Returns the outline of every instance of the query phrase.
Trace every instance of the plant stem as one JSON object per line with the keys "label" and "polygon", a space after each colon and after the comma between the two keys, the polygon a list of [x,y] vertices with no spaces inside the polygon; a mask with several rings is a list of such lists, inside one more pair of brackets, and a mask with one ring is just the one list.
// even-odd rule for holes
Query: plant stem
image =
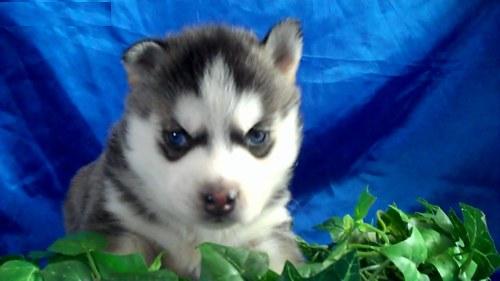
{"label": "plant stem", "polygon": [[380,253],[373,251],[365,252],[357,251],[358,258],[359,257],[365,258],[368,257],[379,256],[380,254]]}
{"label": "plant stem", "polygon": [[360,271],[366,271],[375,270],[379,268],[380,268],[381,264],[376,264],[374,265],[368,266],[360,269]]}
{"label": "plant stem", "polygon": [[[387,266],[388,265],[390,264],[390,260],[386,260],[381,264],[380,264],[374,273],[369,280],[370,281],[375,281],[379,279],[377,277]],[[377,278],[376,280],[373,278]]]}
{"label": "plant stem", "polygon": [[368,281],[371,276],[369,273],[370,272],[364,271],[360,271],[360,274],[363,281]]}
{"label": "plant stem", "polygon": [[376,213],[377,219],[381,226],[384,233],[387,231],[387,227],[385,223],[382,218],[382,216],[383,212],[380,210],[379,209]]}
{"label": "plant stem", "polygon": [[387,236],[384,232],[373,226],[369,224],[365,223],[364,224],[363,226],[372,231],[378,234],[384,240],[384,244],[386,245],[390,244],[389,238]]}
{"label": "plant stem", "polygon": [[86,254],[87,258],[89,262],[89,264],[91,268],[94,278],[95,281],[100,281],[101,279],[101,277],[97,269],[96,265],[92,256],[91,255],[90,251],[87,251]]}
{"label": "plant stem", "polygon": [[349,248],[358,249],[365,249],[374,251],[379,252],[379,247],[369,245],[359,244],[353,244],[355,243],[348,245]]}

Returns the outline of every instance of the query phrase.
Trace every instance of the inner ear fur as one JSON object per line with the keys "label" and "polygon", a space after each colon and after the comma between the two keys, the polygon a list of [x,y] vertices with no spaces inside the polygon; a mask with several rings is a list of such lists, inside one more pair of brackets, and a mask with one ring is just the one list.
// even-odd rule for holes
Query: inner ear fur
{"label": "inner ear fur", "polygon": [[267,52],[271,55],[275,66],[290,82],[295,82],[297,71],[302,54],[303,42],[303,37],[299,21],[292,19],[287,19],[273,26],[262,42]]}
{"label": "inner ear fur", "polygon": [[145,39],[134,44],[125,51],[122,58],[128,77],[129,83],[133,85],[141,80],[144,76],[149,74],[158,66],[160,61],[166,59],[166,44],[164,41],[153,39]]}

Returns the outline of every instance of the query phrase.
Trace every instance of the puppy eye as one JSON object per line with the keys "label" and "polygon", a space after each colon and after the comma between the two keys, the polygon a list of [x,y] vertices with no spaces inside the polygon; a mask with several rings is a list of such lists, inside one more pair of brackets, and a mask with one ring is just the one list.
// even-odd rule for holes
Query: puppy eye
{"label": "puppy eye", "polygon": [[269,133],[266,131],[255,129],[251,129],[247,134],[245,137],[247,144],[251,146],[258,146],[263,145],[267,141]]}
{"label": "puppy eye", "polygon": [[166,142],[168,145],[176,149],[183,149],[188,147],[189,145],[189,135],[183,130],[174,130],[172,131],[167,131],[165,136]]}

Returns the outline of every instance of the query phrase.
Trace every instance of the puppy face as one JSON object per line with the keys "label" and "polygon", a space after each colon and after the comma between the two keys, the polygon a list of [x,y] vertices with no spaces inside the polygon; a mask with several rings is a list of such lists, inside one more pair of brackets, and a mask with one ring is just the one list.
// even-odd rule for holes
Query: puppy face
{"label": "puppy face", "polygon": [[299,111],[299,93],[294,82],[302,46],[298,25],[294,22],[286,21],[274,27],[264,41],[260,42],[251,34],[240,30],[217,27],[190,30],[164,41],[146,41],[138,43],[128,50],[124,58],[132,90],[127,103],[127,130],[125,156],[129,167],[143,183],[134,192],[142,197],[148,208],[158,216],[170,216],[189,224],[197,224],[209,227],[219,227],[252,221],[286,189],[292,167],[296,159],[301,139]]}

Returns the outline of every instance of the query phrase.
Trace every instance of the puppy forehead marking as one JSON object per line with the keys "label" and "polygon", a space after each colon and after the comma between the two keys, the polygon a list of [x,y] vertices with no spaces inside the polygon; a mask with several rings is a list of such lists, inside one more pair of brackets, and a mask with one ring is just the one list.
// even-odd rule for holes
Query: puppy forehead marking
{"label": "puppy forehead marking", "polygon": [[205,122],[206,118],[207,110],[202,101],[194,95],[182,95],[178,100],[173,112],[176,120],[182,128],[192,135],[196,132],[203,130],[206,126]]}
{"label": "puppy forehead marking", "polygon": [[215,129],[222,129],[227,126],[231,114],[235,107],[237,95],[234,80],[227,65],[225,63],[221,56],[217,56],[205,72],[200,85],[201,96],[211,116],[206,116],[211,126]]}
{"label": "puppy forehead marking", "polygon": [[240,129],[244,131],[248,131],[262,118],[263,110],[261,102],[258,94],[251,91],[244,91],[239,93],[235,86],[234,79],[228,67],[221,56],[216,56],[213,61],[206,69],[200,83],[200,96],[190,95],[181,95],[174,110],[174,115],[182,127],[187,131],[191,133],[205,129],[210,131],[214,134],[222,134],[228,129],[230,125],[235,125]]}
{"label": "puppy forehead marking", "polygon": [[243,92],[240,97],[235,108],[233,118],[235,125],[244,132],[248,132],[254,125],[260,121],[263,115],[263,107],[261,101],[259,97],[256,93],[248,92]]}

